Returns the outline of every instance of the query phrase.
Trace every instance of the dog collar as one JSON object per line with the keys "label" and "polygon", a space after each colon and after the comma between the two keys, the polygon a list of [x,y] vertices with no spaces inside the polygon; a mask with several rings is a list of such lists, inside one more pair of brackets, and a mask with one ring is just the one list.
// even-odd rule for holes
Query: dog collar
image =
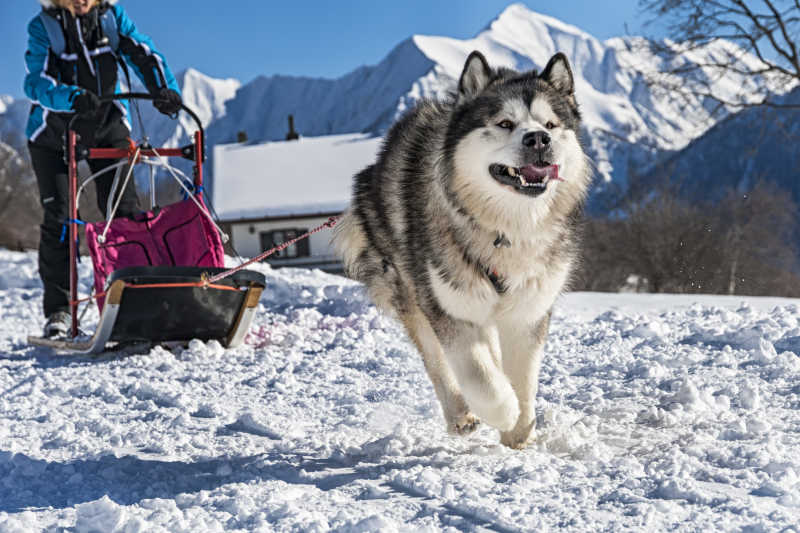
{"label": "dog collar", "polygon": [[487,267],[484,271],[487,277],[492,284],[494,288],[498,294],[502,294],[506,292],[508,288],[506,286],[503,280],[496,270],[491,268]]}
{"label": "dog collar", "polygon": [[[507,288],[501,277],[498,273],[496,269],[489,267],[485,267],[481,265],[482,270],[492,284],[498,294],[502,294],[506,292]],[[493,243],[494,248],[509,247],[512,245],[509,239],[502,233],[498,231],[496,234],[497,236]]]}

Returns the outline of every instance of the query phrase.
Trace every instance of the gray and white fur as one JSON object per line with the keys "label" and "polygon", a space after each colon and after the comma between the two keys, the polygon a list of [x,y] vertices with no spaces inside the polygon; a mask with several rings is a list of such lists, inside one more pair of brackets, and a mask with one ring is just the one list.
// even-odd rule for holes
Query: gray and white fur
{"label": "gray and white fur", "polygon": [[566,286],[577,255],[577,224],[591,177],[590,163],[579,142],[580,119],[571,69],[563,53],[553,56],[541,74],[490,68],[484,56],[476,51],[467,58],[456,93],[444,101],[424,101],[390,128],[376,163],[355,176],[353,202],[336,228],[333,241],[344,262],[346,274],[364,283],[377,306],[396,315],[421,353],[451,433],[469,433],[480,420],[500,430],[503,445],[521,449],[528,443],[535,425],[534,407],[539,371],[553,303]]}

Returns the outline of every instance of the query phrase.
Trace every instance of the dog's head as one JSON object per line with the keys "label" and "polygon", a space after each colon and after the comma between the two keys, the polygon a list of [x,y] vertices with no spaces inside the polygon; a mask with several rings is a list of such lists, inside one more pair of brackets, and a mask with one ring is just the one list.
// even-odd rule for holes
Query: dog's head
{"label": "dog's head", "polygon": [[508,69],[491,69],[483,55],[476,51],[469,56],[460,78],[456,103],[448,129],[446,146],[451,172],[449,188],[470,211],[484,218],[516,219],[523,223],[540,220],[554,209],[571,211],[583,198],[589,183],[590,169],[579,140],[580,116],[576,100],[574,79],[566,56],[560,53],[553,56],[540,75],[535,71],[521,73]]}

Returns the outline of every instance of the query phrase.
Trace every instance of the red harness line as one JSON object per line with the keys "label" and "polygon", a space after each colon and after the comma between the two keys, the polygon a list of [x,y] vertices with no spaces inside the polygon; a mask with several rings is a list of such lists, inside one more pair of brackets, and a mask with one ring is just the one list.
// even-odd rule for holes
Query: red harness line
{"label": "red harness line", "polygon": [[[256,262],[260,261],[269,256],[275,253],[283,250],[299,241],[309,237],[313,234],[327,228],[332,228],[339,220],[340,216],[335,216],[329,218],[325,223],[291,240],[276,246],[237,266],[214,276],[208,277],[196,282],[184,282],[141,284],[134,284],[126,285],[126,288],[140,289],[145,288],[173,288],[184,287],[209,288],[239,292],[238,288],[225,285],[215,283],[235,273]],[[102,292],[89,297],[70,302],[75,305],[105,296],[106,292]]]}
{"label": "red harness line", "polygon": [[309,237],[313,234],[327,228],[333,228],[340,218],[339,216],[332,216],[325,223],[289,241],[283,243],[263,252],[259,255],[238,266],[218,274],[210,277],[205,280],[206,284],[214,283],[231,275],[243,269],[253,263],[260,261],[276,252],[282,251],[297,242]]}

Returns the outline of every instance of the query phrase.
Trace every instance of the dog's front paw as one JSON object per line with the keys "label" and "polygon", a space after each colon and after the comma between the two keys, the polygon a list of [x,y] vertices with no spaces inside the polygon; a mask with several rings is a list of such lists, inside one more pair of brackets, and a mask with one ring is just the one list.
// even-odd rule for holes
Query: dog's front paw
{"label": "dog's front paw", "polygon": [[456,435],[467,435],[475,431],[480,423],[479,418],[470,412],[467,412],[448,422],[448,433]]}
{"label": "dog's front paw", "polygon": [[530,442],[530,437],[521,437],[513,431],[509,432],[501,432],[501,436],[500,441],[503,445],[512,449],[521,450],[526,448]]}
{"label": "dog's front paw", "polygon": [[489,425],[502,431],[511,431],[515,426],[521,413],[517,399],[512,390],[511,394],[507,394],[500,402],[492,406],[476,406],[475,410],[480,418]]}
{"label": "dog's front paw", "polygon": [[518,450],[521,450],[525,448],[531,443],[532,439],[533,431],[535,427],[535,420],[526,424],[521,421],[510,431],[501,431],[500,438],[501,444],[510,448]]}

